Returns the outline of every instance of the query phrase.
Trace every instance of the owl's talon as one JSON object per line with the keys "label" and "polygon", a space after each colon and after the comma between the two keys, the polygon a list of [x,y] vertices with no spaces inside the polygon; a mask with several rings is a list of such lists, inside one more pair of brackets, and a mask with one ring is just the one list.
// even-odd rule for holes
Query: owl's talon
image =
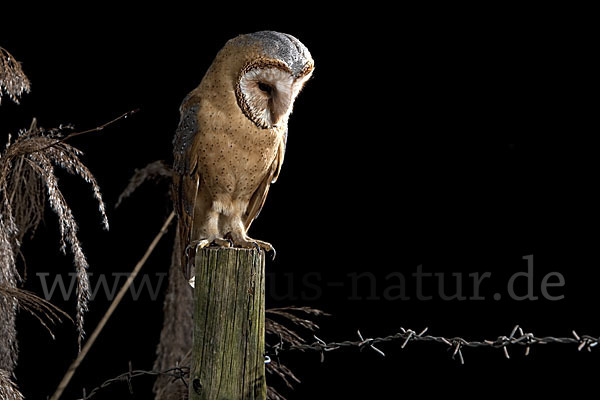
{"label": "owl's talon", "polygon": [[206,247],[210,245],[209,241],[205,239],[201,239],[203,240],[195,240],[191,242],[190,243],[186,248],[185,251],[189,258],[190,256],[191,258],[190,250],[192,250],[197,253],[198,249],[200,249]]}
{"label": "owl's talon", "polygon": [[[185,248],[185,259],[182,264],[184,276],[189,280],[191,279],[191,271],[193,271],[193,265],[196,254],[198,250],[206,247],[210,245],[210,241],[204,239],[191,241]],[[193,283],[189,284],[193,287]]]}
{"label": "owl's talon", "polygon": [[254,243],[256,247],[257,245],[257,249],[261,249],[268,253],[268,252],[272,252],[272,260],[274,260],[276,255],[276,251],[274,247],[269,243],[264,241],[254,240]]}
{"label": "owl's talon", "polygon": [[209,246],[210,245],[210,241],[205,239],[200,240],[192,241],[190,244],[190,246],[194,246],[195,251],[198,251],[198,249],[201,249]]}
{"label": "owl's talon", "polygon": [[258,251],[263,250],[266,252],[273,252],[273,260],[276,254],[274,247],[269,243],[262,241],[249,238],[245,239],[233,239],[233,245],[238,248],[255,249]]}
{"label": "owl's talon", "polygon": [[275,249],[270,243],[262,241],[256,240],[254,241],[266,252],[273,252],[275,255]]}

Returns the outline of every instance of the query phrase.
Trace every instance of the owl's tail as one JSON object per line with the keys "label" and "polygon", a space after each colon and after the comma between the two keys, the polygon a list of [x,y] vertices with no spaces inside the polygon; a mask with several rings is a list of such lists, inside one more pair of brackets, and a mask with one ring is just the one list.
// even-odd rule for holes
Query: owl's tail
{"label": "owl's tail", "polygon": [[185,278],[188,282],[191,277],[192,267],[191,263],[195,259],[194,248],[189,246],[191,237],[193,218],[194,202],[189,199],[190,194],[193,190],[194,201],[197,187],[193,188],[189,187],[191,183],[189,178],[174,173],[172,192],[174,209],[178,217],[177,230],[179,239],[175,246],[178,248],[179,262]]}

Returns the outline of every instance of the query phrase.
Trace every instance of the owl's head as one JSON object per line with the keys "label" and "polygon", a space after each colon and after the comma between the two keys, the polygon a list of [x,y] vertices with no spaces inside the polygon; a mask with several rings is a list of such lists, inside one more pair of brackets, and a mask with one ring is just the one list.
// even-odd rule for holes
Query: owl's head
{"label": "owl's head", "polygon": [[231,44],[245,50],[246,57],[236,79],[235,92],[238,104],[245,116],[259,128],[268,129],[277,127],[286,124],[293,107],[294,100],[314,70],[314,63],[308,50],[300,41],[291,35],[270,31],[264,31],[237,37]]}

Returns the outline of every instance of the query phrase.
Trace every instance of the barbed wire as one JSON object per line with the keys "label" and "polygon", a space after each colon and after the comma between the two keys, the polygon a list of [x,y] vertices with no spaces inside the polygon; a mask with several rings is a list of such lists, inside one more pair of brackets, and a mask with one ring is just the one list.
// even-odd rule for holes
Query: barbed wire
{"label": "barbed wire", "polygon": [[525,356],[529,355],[531,346],[554,343],[577,345],[578,352],[584,349],[591,351],[600,341],[600,337],[596,338],[588,335],[578,335],[573,329],[571,337],[537,337],[530,333],[524,332],[522,328],[516,325],[508,336],[499,336],[494,340],[480,340],[470,341],[460,337],[447,338],[439,336],[424,335],[428,331],[428,327],[418,333],[414,330],[401,328],[399,332],[389,336],[372,338],[364,338],[360,331],[357,331],[358,340],[349,340],[338,342],[326,342],[314,335],[315,342],[303,344],[290,344],[286,345],[283,341],[271,347],[274,357],[284,352],[291,351],[316,351],[321,353],[321,362],[323,362],[325,353],[346,348],[357,348],[361,351],[367,347],[385,357],[386,354],[375,345],[395,341],[402,341],[401,348],[405,348],[410,342],[436,342],[446,345],[448,350],[452,350],[451,356],[453,360],[458,356],[460,363],[464,365],[464,358],[462,352],[463,347],[477,348],[484,347],[502,349],[506,358],[510,358],[508,347],[520,346],[525,347]]}
{"label": "barbed wire", "polygon": [[107,380],[97,387],[93,389],[87,394],[84,387],[82,397],[76,400],[88,400],[92,398],[100,391],[114,384],[120,383],[121,384],[126,383],[128,387],[130,394],[133,394],[132,379],[143,376],[167,376],[173,378],[172,382],[180,381],[188,388],[187,378],[189,377],[190,369],[189,367],[181,367],[179,366],[160,371],[133,370],[130,362],[129,364],[129,371],[113,378]]}
{"label": "barbed wire", "polygon": [[[590,351],[600,343],[600,337],[595,337],[588,335],[578,335],[574,330],[571,337],[537,337],[531,333],[525,332],[518,324],[512,330],[508,336],[499,336],[494,340],[476,340],[470,341],[460,337],[447,338],[440,336],[425,335],[429,328],[424,329],[418,333],[414,330],[401,328],[399,332],[392,335],[365,339],[359,329],[357,333],[358,339],[338,342],[326,342],[314,335],[315,343],[287,344],[282,341],[270,347],[265,356],[265,363],[272,363],[271,356],[279,357],[282,353],[297,351],[313,351],[321,353],[321,362],[324,361],[325,353],[348,348],[357,348],[361,351],[368,347],[384,357],[384,352],[375,345],[397,341],[402,341],[401,348],[403,349],[411,342],[432,342],[444,344],[451,353],[452,360],[458,358],[461,364],[465,363],[462,351],[463,347],[475,348],[488,347],[486,348],[502,349],[506,358],[511,359],[508,348],[518,346],[525,347],[525,356],[529,355],[531,346],[549,344],[559,344],[576,345],[578,351],[586,349]],[[130,362],[129,371],[106,381],[87,394],[84,388],[83,396],[76,400],[88,400],[95,396],[98,392],[116,383],[127,383],[129,390],[133,395],[132,378],[144,376],[169,376],[173,378],[173,382],[180,381],[188,388],[189,367],[179,366],[161,371],[132,370]]]}

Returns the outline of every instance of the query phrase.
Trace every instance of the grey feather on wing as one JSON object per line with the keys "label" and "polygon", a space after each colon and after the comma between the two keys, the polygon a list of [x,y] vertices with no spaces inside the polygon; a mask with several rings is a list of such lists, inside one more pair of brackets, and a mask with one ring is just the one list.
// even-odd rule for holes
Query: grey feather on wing
{"label": "grey feather on wing", "polygon": [[182,174],[189,173],[191,169],[189,164],[190,160],[190,157],[186,157],[186,153],[189,149],[192,143],[198,128],[197,118],[197,114],[199,107],[198,103],[185,107],[185,100],[183,106],[182,104],[180,121],[177,128],[173,142],[174,162],[174,169],[177,173]]}

